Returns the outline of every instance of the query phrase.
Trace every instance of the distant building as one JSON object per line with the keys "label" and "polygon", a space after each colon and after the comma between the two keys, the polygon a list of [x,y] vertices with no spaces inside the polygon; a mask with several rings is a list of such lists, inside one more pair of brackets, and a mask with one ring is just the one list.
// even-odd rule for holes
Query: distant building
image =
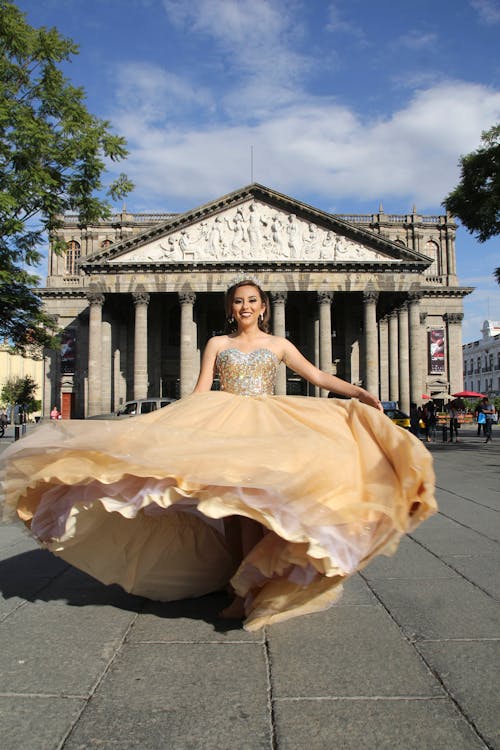
{"label": "distant building", "polygon": [[477,391],[492,396],[500,395],[500,321],[485,320],[481,329],[482,339],[472,342],[463,345],[463,363],[464,389]]}
{"label": "distant building", "polygon": [[[455,259],[455,224],[450,215],[386,214],[381,206],[376,214],[332,215],[258,184],[251,185],[180,214],[130,214],[125,210],[96,225],[80,228],[77,216],[66,216],[58,237],[66,243],[65,254],[50,248],[46,288],[37,289],[49,314],[56,316],[62,332],[61,350],[45,353],[44,388],[44,415],[56,404],[65,418],[90,416],[115,411],[130,398],[177,397],[191,393],[198,373],[200,354],[208,338],[224,329],[223,293],[237,275],[256,275],[271,297],[272,332],[289,338],[319,367],[365,387],[383,400],[397,401],[402,410],[409,411],[411,401],[420,402],[424,393],[441,401],[463,387],[461,355],[463,298],[473,290],[459,285]],[[282,366],[277,385],[277,394],[319,395],[318,390]]]}

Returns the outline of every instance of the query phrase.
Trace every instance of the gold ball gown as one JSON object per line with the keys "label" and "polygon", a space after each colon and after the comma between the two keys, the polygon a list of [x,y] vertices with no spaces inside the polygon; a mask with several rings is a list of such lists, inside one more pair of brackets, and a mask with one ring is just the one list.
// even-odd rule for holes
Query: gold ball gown
{"label": "gold ball gown", "polygon": [[[123,421],[54,421],[37,427],[31,434],[10,446],[2,455],[4,519],[18,515],[43,547],[106,584],[118,583],[128,592],[161,601],[200,596],[223,588],[229,581],[245,602],[245,628],[251,630],[298,615],[326,609],[338,598],[343,581],[379,554],[393,554],[401,537],[436,511],[432,457],[418,439],[390,421],[384,414],[357,401],[273,395],[279,359],[264,347],[246,354],[234,348],[221,351],[216,362],[222,391],[193,394],[155,412]],[[224,536],[224,517],[237,515],[257,520],[267,532],[236,569]]]}

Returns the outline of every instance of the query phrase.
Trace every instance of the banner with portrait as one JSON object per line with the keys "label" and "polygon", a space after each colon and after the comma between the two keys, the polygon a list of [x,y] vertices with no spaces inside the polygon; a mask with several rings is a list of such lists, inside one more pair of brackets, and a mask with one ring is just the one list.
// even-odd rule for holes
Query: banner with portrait
{"label": "banner with portrait", "polygon": [[441,328],[434,328],[428,331],[428,374],[443,374],[445,371],[445,337],[444,328],[440,327]]}
{"label": "banner with portrait", "polygon": [[75,371],[76,345],[75,332],[70,329],[61,332],[61,374],[73,374]]}

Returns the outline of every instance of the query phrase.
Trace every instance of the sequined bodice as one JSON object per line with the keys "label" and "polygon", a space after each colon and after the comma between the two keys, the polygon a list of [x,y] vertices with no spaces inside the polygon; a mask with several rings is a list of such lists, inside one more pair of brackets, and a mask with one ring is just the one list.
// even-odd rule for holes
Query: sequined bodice
{"label": "sequined bodice", "polygon": [[279,359],[270,349],[262,348],[246,353],[234,348],[229,348],[218,353],[216,363],[220,381],[220,389],[238,395],[270,395],[274,393],[275,382],[279,364]]}

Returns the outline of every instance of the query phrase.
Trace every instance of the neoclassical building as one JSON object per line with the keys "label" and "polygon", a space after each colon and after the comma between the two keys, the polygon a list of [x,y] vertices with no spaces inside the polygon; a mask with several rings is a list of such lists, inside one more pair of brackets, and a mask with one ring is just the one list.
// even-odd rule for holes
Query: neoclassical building
{"label": "neoclassical building", "polygon": [[[61,233],[68,249],[63,256],[50,251],[47,284],[41,291],[47,311],[56,316],[63,333],[62,350],[45,353],[44,414],[56,403],[66,417],[80,418],[114,411],[127,400],[149,396],[182,396],[191,392],[197,376],[201,352],[209,336],[224,331],[224,292],[237,275],[256,276],[271,298],[273,332],[291,339],[311,361],[353,383],[361,384],[384,400],[396,401],[408,412],[411,400],[421,403],[423,393],[439,399],[462,388],[462,298],[472,290],[458,285],[455,258],[455,225],[450,216],[392,215],[383,212],[367,215],[332,215],[258,184],[253,184],[181,214],[117,214],[108,222],[80,229],[76,217],[67,216]],[[278,384],[278,393],[326,396],[282,366]]]}
{"label": "neoclassical building", "polygon": [[482,339],[463,344],[463,365],[464,389],[474,391],[486,394],[491,397],[500,395],[500,321],[485,320],[481,329]]}

